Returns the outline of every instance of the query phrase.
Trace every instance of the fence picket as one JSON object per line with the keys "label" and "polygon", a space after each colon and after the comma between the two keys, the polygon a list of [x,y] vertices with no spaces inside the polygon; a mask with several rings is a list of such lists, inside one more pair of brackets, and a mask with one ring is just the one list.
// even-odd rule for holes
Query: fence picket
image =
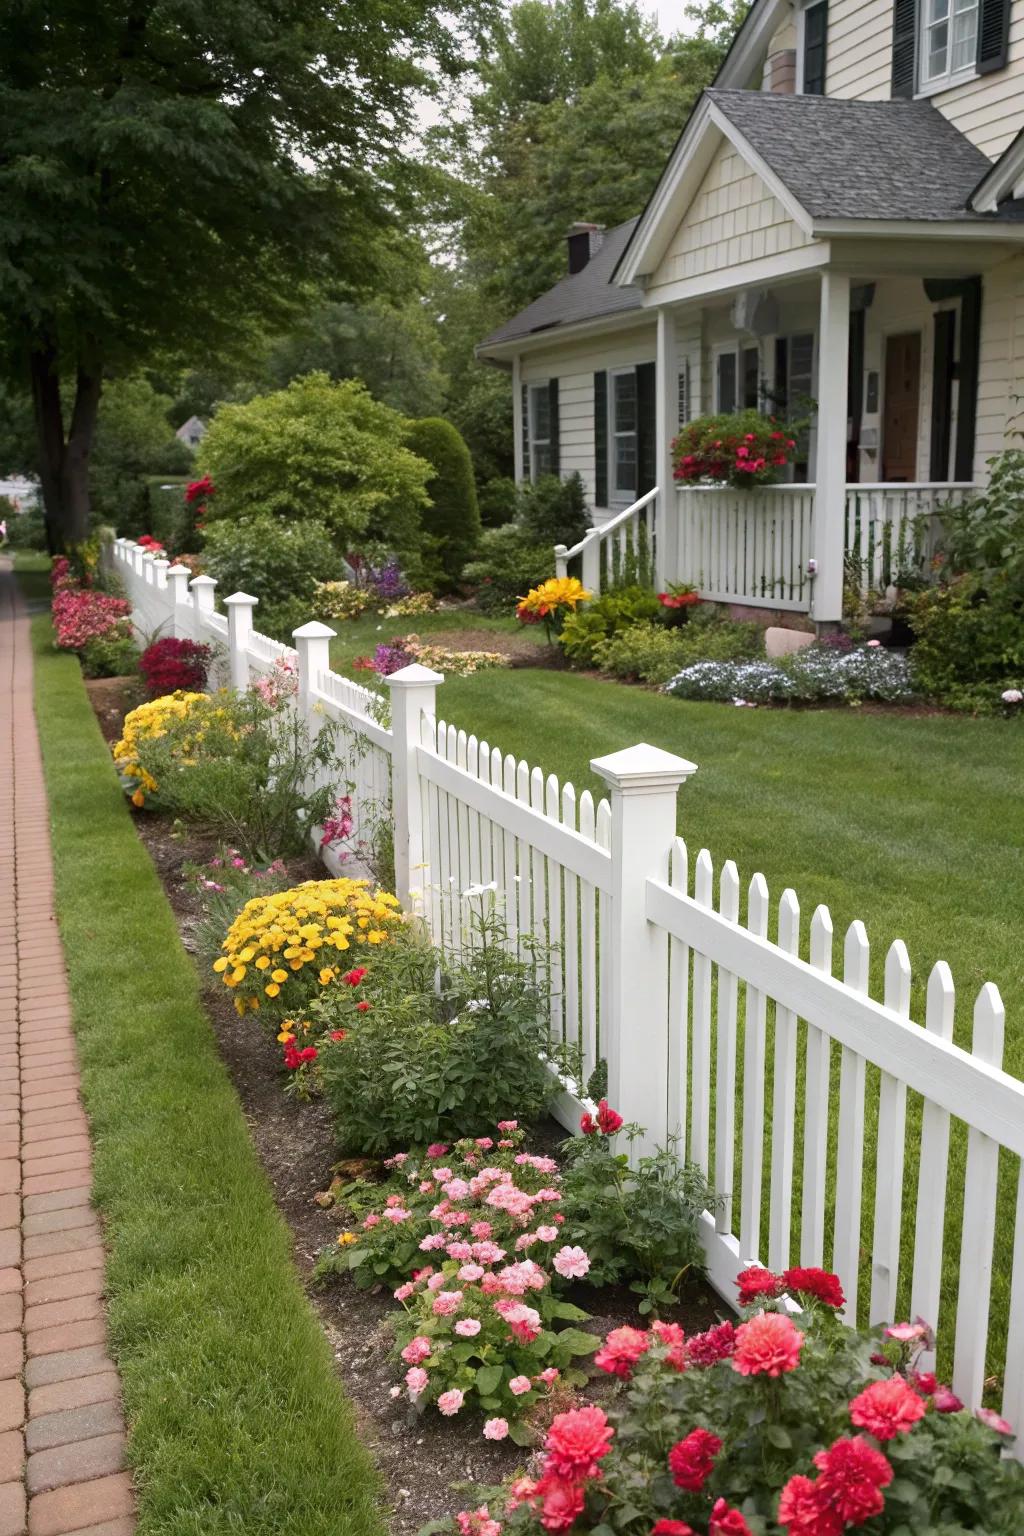
{"label": "fence picket", "polygon": [[[579,879],[568,864],[564,870],[564,927],[562,959],[564,996],[565,1039],[567,1044],[574,1045],[579,1039],[579,979],[580,975],[579,952]],[[577,830],[575,789],[570,782],[563,786],[561,800],[561,823],[571,830]]]}
{"label": "fence picket", "polygon": [[[547,960],[547,969],[552,1039],[561,1044],[563,1037],[563,996],[562,953],[563,949],[562,884],[561,866],[550,857],[547,861],[547,937],[550,950]],[[552,821],[559,821],[559,781],[552,773],[546,780],[545,814]]]}
{"label": "fence picket", "polygon": [[[769,1219],[769,1265],[780,1271],[790,1266],[796,1098],[797,1021],[794,1011],[776,1004],[775,1023],[772,1121],[771,1188]],[[799,953],[800,929],[800,908],[795,892],[787,888],[779,901],[778,942],[780,948],[792,954]]]}
{"label": "fence picket", "polygon": [[[881,1072],[878,1126],[876,1142],[875,1210],[869,1321],[873,1324],[896,1322],[895,1314],[901,1242],[906,1129],[906,1085],[888,1073]],[[892,944],[886,958],[884,999],[886,1006],[907,1019],[910,1015],[911,968],[906,946],[899,939]]]}
{"label": "fence picket", "polygon": [[[695,951],[693,958],[693,974],[691,1122],[690,1156],[705,1172],[709,1172],[712,970],[711,963],[707,956]],[[694,880],[694,899],[704,907],[713,906],[713,866],[709,850],[701,849],[696,862]]]}
{"label": "fence picket", "polygon": [[[744,1083],[742,1125],[742,1166],[740,1246],[743,1263],[756,1262],[759,1256],[764,1156],[767,998],[762,990],[748,981],[746,991],[744,1038]],[[762,939],[767,939],[769,912],[769,891],[764,876],[758,872],[751,880],[748,893],[747,930]]]}
{"label": "fence picket", "polygon": [[[668,1051],[666,1074],[667,1108],[666,1122],[670,1135],[678,1138],[680,1147],[685,1148],[687,1124],[687,1088],[690,950],[688,946],[673,936],[669,948],[669,1018]],[[670,882],[674,888],[686,892],[688,887],[688,851],[684,841],[677,837],[674,841],[670,857]]]}
{"label": "fence picket", "polygon": [[[715,1121],[715,1189],[720,1199],[715,1213],[716,1229],[723,1234],[731,1231],[734,1181],[735,1145],[735,1121],[738,981],[734,972],[724,970],[719,966],[717,978],[717,1007]],[[735,862],[729,859],[722,867],[719,890],[719,913],[729,922],[739,924],[739,876]]]}
{"label": "fence picket", "polygon": [[[514,832],[506,827],[502,834],[504,846],[504,882],[506,925],[509,946],[513,953],[518,953],[520,932],[519,919],[518,842]],[[512,754],[506,754],[502,769],[504,793],[511,798],[516,798],[516,760]]]}
{"label": "fence picket", "polygon": [[[981,1404],[984,1379],[990,1305],[998,1175],[999,1144],[974,1126],[969,1129],[964,1190],[964,1209],[955,1331],[953,1390],[971,1410]],[[1005,1014],[997,987],[987,982],[980,991],[974,1007],[972,1054],[990,1066],[1001,1067],[1003,1054]]]}
{"label": "fence picket", "polygon": [[[598,892],[598,959],[599,969],[597,1009],[597,1036],[595,1062],[599,1057],[607,1060],[610,1023],[609,1012],[611,945],[606,941],[610,926],[610,898],[603,889]],[[596,809],[595,840],[600,847],[611,850],[612,822],[610,805],[607,799],[601,798]]]}
{"label": "fence picket", "polygon": [[[593,1072],[597,1059],[597,989],[596,913],[597,893],[592,883],[581,878],[579,882],[580,894],[581,1006],[581,1022],[582,1056],[585,1080]],[[583,790],[579,800],[579,832],[590,840],[596,840],[596,814],[593,799],[589,790]]]}
{"label": "fence picket", "polygon": [[[531,854],[531,902],[530,931],[543,950],[548,945],[548,915],[546,891],[546,858],[539,848],[533,846]],[[545,805],[545,785],[543,772],[535,766],[530,773],[530,791],[529,802],[533,810],[543,816]],[[547,965],[542,956],[535,956],[536,962],[539,966]]]}
{"label": "fence picket", "polygon": [[[844,1289],[846,1304],[841,1314],[852,1324],[856,1323],[861,1239],[861,1221],[865,1120],[865,1058],[844,1045],[841,1053],[833,1265]],[[844,945],[844,983],[852,989],[867,996],[869,981],[869,944],[863,923],[858,920],[849,926]]]}
{"label": "fence picket", "polygon": [[[826,1182],[831,1070],[831,1045],[829,1037],[808,1019],[806,1046],[804,1142],[800,1254],[801,1264],[806,1267],[822,1267],[824,1262]],[[811,965],[827,974],[832,974],[833,926],[830,912],[826,906],[819,904],[811,919],[809,957]]]}
{"label": "fence picket", "polygon": [[1004,1387],[1001,1413],[1015,1428],[1024,1425],[1024,1161],[1018,1170],[1013,1253],[1009,1307],[1009,1328],[1003,1377]]}
{"label": "fence picket", "polygon": [[[950,1131],[950,1116],[948,1111],[925,1099],[922,1112],[911,1304],[911,1315],[923,1317],[934,1329],[939,1323]],[[952,1041],[954,1025],[955,990],[948,964],[939,960],[930,974],[927,988],[925,1029],[941,1040]],[[923,1369],[930,1369],[935,1361],[931,1354],[924,1362]]]}

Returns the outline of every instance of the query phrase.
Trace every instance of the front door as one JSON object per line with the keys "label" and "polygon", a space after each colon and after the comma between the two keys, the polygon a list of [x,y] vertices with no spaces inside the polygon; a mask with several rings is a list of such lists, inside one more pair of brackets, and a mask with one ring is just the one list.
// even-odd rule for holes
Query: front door
{"label": "front door", "polygon": [[913,482],[917,476],[917,466],[921,349],[920,332],[889,335],[886,340],[883,420],[882,427],[882,480],[888,482]]}

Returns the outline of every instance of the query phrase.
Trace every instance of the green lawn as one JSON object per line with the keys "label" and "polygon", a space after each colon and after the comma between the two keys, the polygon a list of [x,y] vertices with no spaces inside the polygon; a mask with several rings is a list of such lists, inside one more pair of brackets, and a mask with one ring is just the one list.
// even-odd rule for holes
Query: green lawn
{"label": "green lawn", "polygon": [[139,1536],[384,1536],[381,1488],[371,1457],[359,1440],[353,1412],[336,1379],[330,1347],[305,1299],[291,1259],[291,1236],[277,1212],[199,997],[197,978],[148,855],[137,837],[73,657],[53,652],[49,618],[33,620],[37,706],[55,847],[58,915],[66,953],[86,1102],[96,1146],[95,1197],[106,1222],[111,1341],[123,1382],[132,1463],[141,1493]]}

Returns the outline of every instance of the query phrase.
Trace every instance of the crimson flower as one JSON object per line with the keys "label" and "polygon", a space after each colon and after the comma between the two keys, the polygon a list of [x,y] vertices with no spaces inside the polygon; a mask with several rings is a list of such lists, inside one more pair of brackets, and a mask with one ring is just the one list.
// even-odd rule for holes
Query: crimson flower
{"label": "crimson flower", "polygon": [[724,1359],[731,1358],[735,1348],[736,1331],[732,1322],[726,1321],[715,1328],[690,1337],[687,1341],[686,1352],[688,1364],[700,1368],[706,1368]]}
{"label": "crimson flower", "polygon": [[866,1429],[876,1440],[885,1441],[907,1432],[925,1415],[926,1407],[922,1399],[898,1373],[889,1379],[874,1382],[850,1402],[850,1417],[854,1425]]}
{"label": "crimson flower", "polygon": [[782,1278],[788,1290],[807,1295],[813,1296],[827,1306],[838,1309],[845,1305],[845,1298],[838,1276],[819,1268],[791,1268],[784,1271]]}
{"label": "crimson flower", "polygon": [[605,1099],[601,1099],[598,1106],[597,1121],[598,1128],[604,1135],[609,1136],[614,1134],[624,1125],[623,1117],[610,1107]]}
{"label": "crimson flower", "polygon": [[668,1463],[675,1485],[689,1492],[699,1492],[714,1469],[714,1459],[723,1447],[721,1439],[705,1429],[698,1427],[673,1446],[668,1453]]}
{"label": "crimson flower", "polygon": [[362,1012],[366,1012],[371,1010],[371,1005],[368,1001],[362,1000],[356,1004],[356,1010]]}
{"label": "crimson flower", "polygon": [[576,1484],[559,1479],[553,1474],[545,1474],[536,1485],[535,1494],[542,1499],[541,1523],[546,1530],[557,1532],[568,1530],[585,1507],[583,1489]]}
{"label": "crimson flower", "polygon": [[788,1536],[842,1536],[844,1523],[838,1514],[829,1507],[818,1486],[806,1477],[798,1475],[792,1477],[782,1490],[778,1510],[778,1523],[788,1528]]}
{"label": "crimson flower", "polygon": [[881,1490],[893,1480],[893,1469],[885,1456],[860,1436],[849,1438],[839,1438],[829,1449],[818,1452],[813,1459],[821,1474],[817,1483],[819,1493],[842,1520],[849,1524],[859,1525],[881,1512],[884,1507],[884,1500]]}
{"label": "crimson flower", "polygon": [[777,1298],[783,1294],[785,1287],[782,1278],[762,1267],[753,1266],[739,1273],[735,1282],[739,1291],[739,1305],[744,1308],[760,1298]]}
{"label": "crimson flower", "polygon": [[739,1510],[729,1507],[724,1498],[719,1498],[712,1509],[708,1532],[708,1536],[753,1536],[752,1531]]}
{"label": "crimson flower", "polygon": [[659,1519],[651,1528],[650,1536],[696,1536],[690,1526],[684,1522],[670,1519]]}
{"label": "crimson flower", "polygon": [[359,985],[368,973],[366,967],[356,967],[343,974],[342,980],[350,986],[354,987]]}
{"label": "crimson flower", "polygon": [[642,1355],[651,1347],[651,1335],[641,1330],[626,1325],[608,1332],[604,1345],[595,1353],[594,1363],[598,1368],[626,1380],[631,1379],[633,1367]]}
{"label": "crimson flower", "polygon": [[596,1406],[588,1405],[578,1409],[558,1414],[553,1420],[545,1441],[546,1455],[545,1470],[564,1480],[571,1481],[595,1477],[598,1472],[598,1463],[611,1449],[610,1443],[614,1433],[603,1410]]}

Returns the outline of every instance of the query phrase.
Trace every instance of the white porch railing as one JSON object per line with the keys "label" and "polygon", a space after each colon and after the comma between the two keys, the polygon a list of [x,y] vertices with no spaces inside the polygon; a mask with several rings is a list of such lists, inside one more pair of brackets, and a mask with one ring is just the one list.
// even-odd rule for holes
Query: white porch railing
{"label": "white porch railing", "polygon": [[889,585],[898,585],[901,574],[917,571],[935,552],[941,531],[936,509],[945,504],[958,504],[977,489],[971,482],[923,482],[902,484],[884,483],[861,483],[846,487],[846,552],[860,561],[861,584],[864,591],[884,591]]}
{"label": "white porch railing", "polygon": [[677,491],[676,504],[679,522],[674,573],[666,579],[696,585],[705,599],[804,612],[810,607],[811,579],[807,564],[814,556],[814,485],[779,485],[746,490],[727,487],[680,486]]}
{"label": "white porch railing", "polygon": [[[578,1047],[583,1081],[599,1061],[607,1062],[608,1096],[625,1118],[647,1126],[647,1147],[673,1134],[708,1174],[722,1201],[701,1218],[701,1234],[711,1283],[732,1302],[736,1270],[745,1263],[828,1265],[838,1271],[849,1299],[846,1321],[888,1321],[919,1313],[937,1326],[943,1361],[951,1361],[953,1388],[972,1409],[981,1403],[988,1377],[1002,1378],[1003,1413],[1024,1428],[1024,1085],[1003,1070],[1004,1007],[994,984],[956,999],[951,972],[941,960],[914,990],[909,955],[899,939],[887,951],[880,995],[873,996],[868,933],[858,920],[840,937],[825,906],[808,915],[790,889],[773,901],[761,874],[744,889],[732,860],[715,869],[707,850],[693,856],[676,836],[678,791],[695,764],[644,744],[591,761],[609,796],[601,801],[437,718],[437,674],[412,666],[391,677],[392,725],[378,723],[376,696],[329,670],[330,629],[310,622],[280,654],[298,667],[299,706],[338,721],[349,739],[355,817],[390,795],[398,895],[422,915],[434,940],[456,950],[463,941],[466,887],[494,884],[514,945],[536,936],[539,979],[549,997],[552,1041]],[[220,643],[233,687],[244,688],[278,658],[278,649],[251,629],[253,598],[227,598],[228,619],[214,612],[215,581],[157,563],[121,539],[112,556],[136,611],[150,628]],[[576,1130],[583,1088],[566,1081],[554,1113]],[[953,1044],[955,1006],[965,1043]]]}
{"label": "white porch railing", "polygon": [[563,577],[568,573],[568,562],[578,556],[581,560],[581,579],[585,587],[597,597],[603,588],[616,584],[625,577],[642,585],[653,584],[659,533],[658,527],[659,489],[655,486],[631,505],[601,525],[593,528],[572,549],[562,545],[554,546],[556,575]]}

